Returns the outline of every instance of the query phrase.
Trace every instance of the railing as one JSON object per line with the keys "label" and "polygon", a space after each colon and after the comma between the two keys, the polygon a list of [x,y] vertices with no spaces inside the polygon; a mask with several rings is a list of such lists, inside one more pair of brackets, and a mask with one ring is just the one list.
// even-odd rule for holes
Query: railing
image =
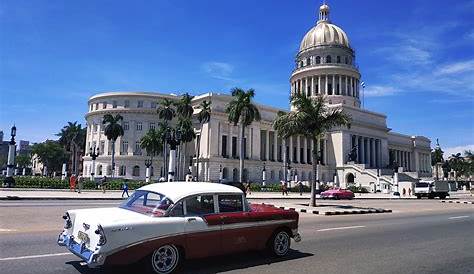
{"label": "railing", "polygon": [[328,66],[338,66],[343,67],[350,68],[354,69],[359,70],[359,66],[357,63],[353,64],[335,63],[322,63],[318,64],[314,64],[308,65],[294,69],[293,72],[293,73],[309,68],[319,67]]}

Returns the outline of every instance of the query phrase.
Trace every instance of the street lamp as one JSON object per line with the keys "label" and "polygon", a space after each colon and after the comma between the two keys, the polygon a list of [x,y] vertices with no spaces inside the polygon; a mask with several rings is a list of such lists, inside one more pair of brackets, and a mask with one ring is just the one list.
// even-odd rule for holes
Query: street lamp
{"label": "street lamp", "polygon": [[222,183],[223,177],[223,171],[221,163],[219,166],[219,183]]}
{"label": "street lamp", "polygon": [[287,177],[291,183],[291,167],[289,163],[288,162],[287,169]]}
{"label": "street lamp", "polygon": [[89,154],[92,159],[92,169],[90,174],[91,176],[91,181],[94,181],[95,169],[95,161],[96,159],[99,155],[99,149],[97,149],[94,145],[94,148],[91,147],[89,153]]}
{"label": "street lamp", "polygon": [[150,182],[150,168],[152,165],[152,161],[151,159],[147,159],[145,160],[146,172],[146,178],[145,182],[148,183]]}
{"label": "street lamp", "polygon": [[265,162],[263,162],[262,177],[262,186],[265,187],[266,185],[266,169]]}
{"label": "street lamp", "polygon": [[167,142],[170,146],[169,166],[168,167],[168,182],[174,181],[174,179],[176,171],[176,149],[179,144],[180,144],[181,140],[181,132],[178,130],[174,130],[168,134],[167,135]]}
{"label": "street lamp", "polygon": [[14,125],[11,129],[11,139],[9,143],[9,147],[7,165],[7,172],[5,180],[5,185],[6,183],[7,187],[12,187],[15,183],[15,181],[13,177],[15,168],[16,152],[16,144],[15,140],[16,132],[16,126]]}

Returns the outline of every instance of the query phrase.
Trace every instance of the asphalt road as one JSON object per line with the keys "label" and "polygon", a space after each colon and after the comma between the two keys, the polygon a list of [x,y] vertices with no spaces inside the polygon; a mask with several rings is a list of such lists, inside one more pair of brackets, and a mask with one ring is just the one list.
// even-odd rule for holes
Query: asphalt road
{"label": "asphalt road", "polygon": [[[299,243],[292,243],[292,252],[284,259],[271,259],[261,252],[254,252],[185,262],[181,269],[182,273],[347,273],[474,273],[474,205],[442,204],[437,201],[414,201],[366,201],[364,205],[394,209],[394,213],[386,214],[342,216],[322,216],[306,214],[300,214],[300,230],[303,240]],[[137,273],[136,265],[118,269],[105,269],[94,270],[82,265],[79,259],[56,244],[56,238],[63,224],[61,217],[65,210],[73,208],[113,206],[117,202],[87,201],[0,201],[0,273],[6,274],[13,273]]]}

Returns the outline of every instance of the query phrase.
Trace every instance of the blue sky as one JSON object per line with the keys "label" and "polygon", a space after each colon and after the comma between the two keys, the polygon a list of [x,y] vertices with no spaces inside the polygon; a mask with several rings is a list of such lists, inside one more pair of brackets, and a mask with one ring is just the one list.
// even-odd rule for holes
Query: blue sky
{"label": "blue sky", "polygon": [[[89,96],[104,91],[155,91],[167,93],[189,92],[195,94],[209,91],[224,92],[235,86],[257,89],[257,102],[283,108],[288,108],[289,78],[301,38],[317,21],[317,10],[322,1],[312,0],[287,1],[267,0],[220,1],[216,0],[186,1],[170,0],[146,1],[42,1],[2,0],[0,7],[0,128],[7,132],[14,121],[17,125],[19,139],[41,141],[53,137],[67,121],[78,121],[83,124]],[[366,85],[365,107],[371,110],[387,114],[389,127],[400,133],[429,136],[434,142],[438,137],[443,148],[474,147],[474,1],[451,1],[415,0],[407,1],[329,0],[332,22],[344,29],[357,55],[356,59]]]}

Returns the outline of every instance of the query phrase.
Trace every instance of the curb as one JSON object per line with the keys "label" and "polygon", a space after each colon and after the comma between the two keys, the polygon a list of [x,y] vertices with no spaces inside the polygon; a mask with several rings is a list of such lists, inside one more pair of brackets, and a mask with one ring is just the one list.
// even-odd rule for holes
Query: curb
{"label": "curb", "polygon": [[296,211],[302,213],[317,214],[319,214],[319,211],[315,210],[313,210],[302,208],[286,207],[280,207],[278,208],[287,210]]}
{"label": "curb", "polygon": [[27,197],[11,196],[8,196],[4,197],[0,197],[0,200],[4,201],[21,200],[84,200],[106,200],[117,201],[124,200],[124,198],[113,198],[109,197],[103,198],[83,197],[74,198],[72,197]]}
{"label": "curb", "polygon": [[474,204],[474,202],[468,201],[460,201],[444,200],[439,201],[442,203],[450,203],[465,204]]}
{"label": "curb", "polygon": [[361,210],[343,211],[328,211],[324,212],[324,215],[330,216],[335,215],[342,215],[361,214],[366,214],[385,213],[390,213],[393,211],[389,209],[364,209],[366,210]]}

